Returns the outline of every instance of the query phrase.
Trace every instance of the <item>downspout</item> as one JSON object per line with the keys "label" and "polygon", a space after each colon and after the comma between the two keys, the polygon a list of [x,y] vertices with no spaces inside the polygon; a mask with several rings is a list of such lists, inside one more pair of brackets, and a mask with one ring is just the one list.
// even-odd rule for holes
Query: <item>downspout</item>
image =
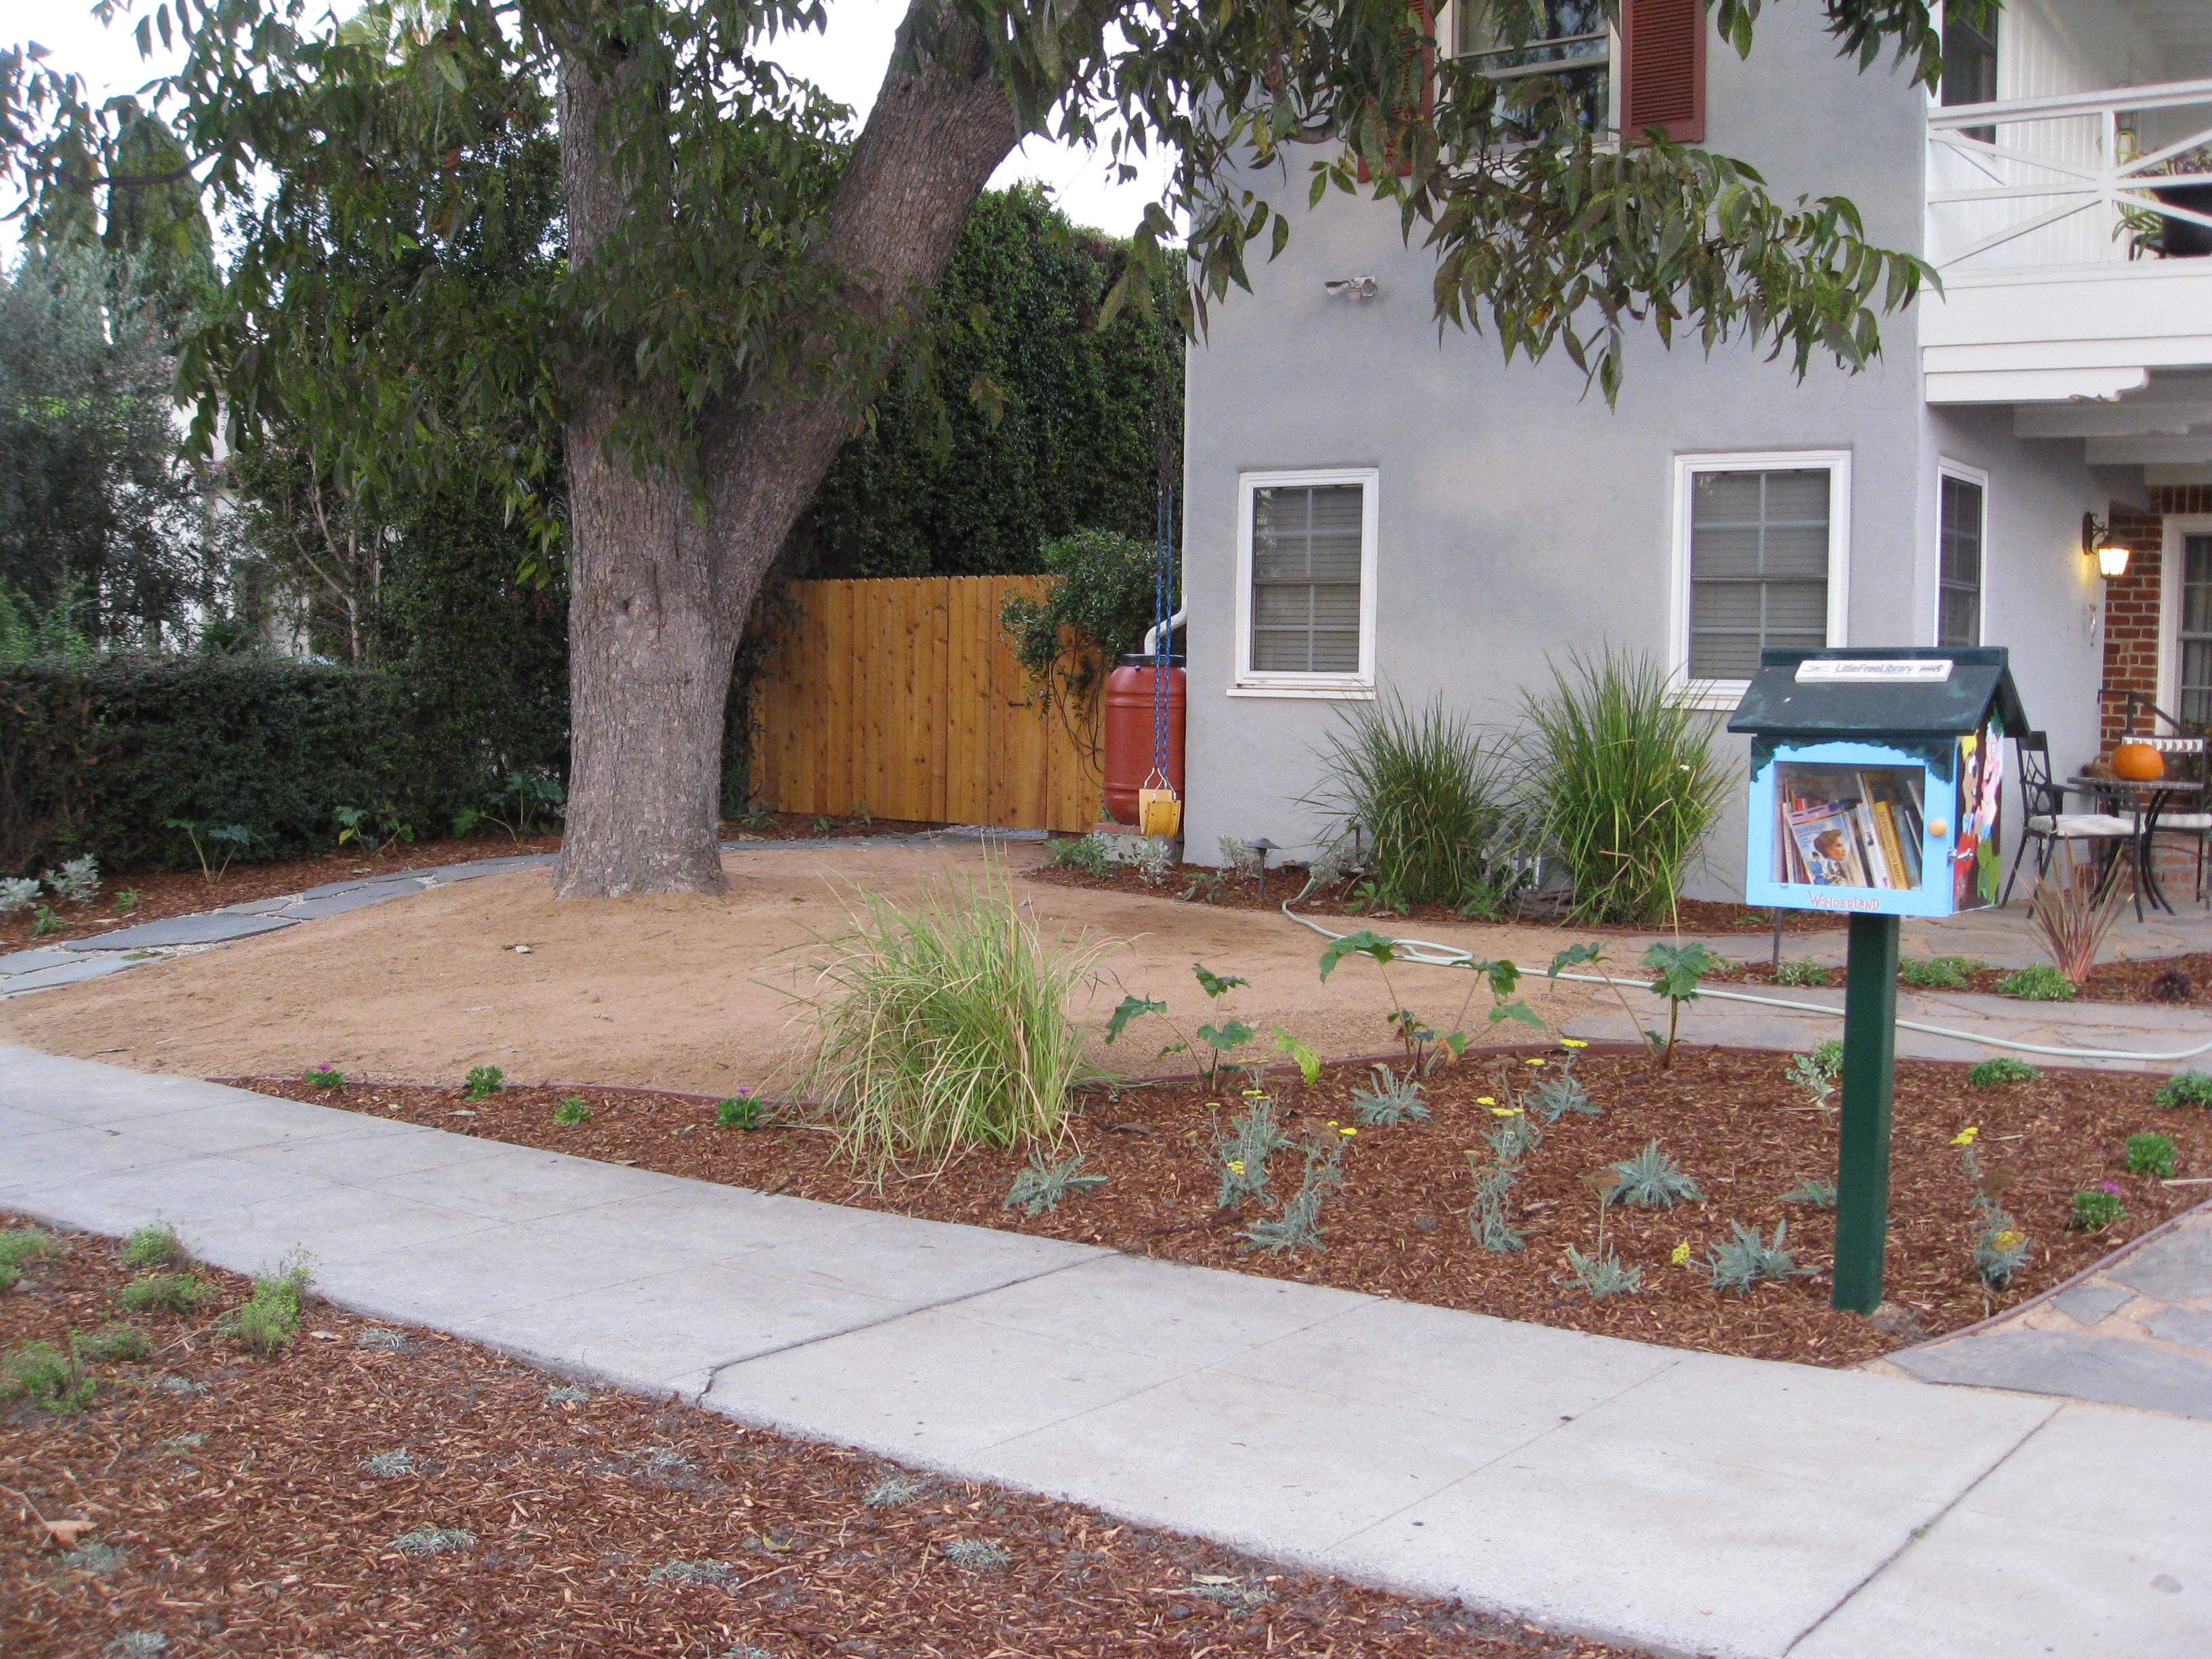
{"label": "downspout", "polygon": [[[1173,635],[1176,630],[1183,629],[1187,623],[1188,611],[1187,604],[1184,607],[1177,609],[1168,620],[1169,642],[1171,653]],[[1156,623],[1144,635],[1141,650],[1143,655],[1148,658],[1153,657],[1158,650],[1159,625]]]}

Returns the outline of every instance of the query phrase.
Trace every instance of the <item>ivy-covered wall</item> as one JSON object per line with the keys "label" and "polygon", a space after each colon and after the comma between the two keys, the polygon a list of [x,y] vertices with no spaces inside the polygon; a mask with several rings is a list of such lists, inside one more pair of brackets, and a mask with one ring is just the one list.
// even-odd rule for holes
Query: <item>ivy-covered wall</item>
{"label": "ivy-covered wall", "polygon": [[1020,185],[982,197],[916,337],[895,364],[871,427],[845,446],[794,538],[795,574],[829,577],[1036,573],[1042,542],[1079,528],[1114,530],[1150,541],[1155,534],[1157,479],[1180,480],[1183,339],[1165,295],[1147,319],[1127,307],[1101,328],[1098,306],[1122,270],[1123,246],[1097,233],[1074,228],[1036,187]]}

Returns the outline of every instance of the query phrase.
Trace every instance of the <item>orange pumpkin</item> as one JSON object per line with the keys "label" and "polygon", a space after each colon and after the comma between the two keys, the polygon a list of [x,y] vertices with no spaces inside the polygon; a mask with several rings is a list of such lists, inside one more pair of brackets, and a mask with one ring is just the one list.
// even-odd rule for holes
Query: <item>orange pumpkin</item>
{"label": "orange pumpkin", "polygon": [[2123,742],[2113,750],[2111,764],[2114,775],[2121,779],[2136,781],[2156,781],[2165,775],[2165,761],[2160,750],[2148,744],[2136,742]]}

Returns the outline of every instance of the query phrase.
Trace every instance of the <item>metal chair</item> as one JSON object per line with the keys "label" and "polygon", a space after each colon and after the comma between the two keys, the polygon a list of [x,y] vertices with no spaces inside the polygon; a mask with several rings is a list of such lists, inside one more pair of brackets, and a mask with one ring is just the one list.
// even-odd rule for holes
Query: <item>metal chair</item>
{"label": "metal chair", "polygon": [[[2160,812],[2154,823],[2153,838],[2170,835],[2195,842],[2194,892],[2200,903],[2206,902],[2207,842],[2212,840],[2212,811],[2201,810]],[[2207,739],[2201,736],[2168,736],[2136,738],[2169,757],[2170,769],[2174,757],[2182,757],[2185,764],[2201,766],[2207,751]]]}
{"label": "metal chair", "polygon": [[[2037,874],[2039,880],[2047,872],[2053,849],[2059,844],[2124,845],[2131,865],[2136,855],[2136,829],[2131,818],[2112,813],[2067,813],[2063,805],[2068,789],[2052,780],[2046,733],[2039,731],[2019,733],[2014,741],[2024,809],[2022,836],[1999,905],[2008,903],[2030,842],[2037,844]],[[2112,867],[2108,854],[2100,854],[2106,858],[2107,880]]]}

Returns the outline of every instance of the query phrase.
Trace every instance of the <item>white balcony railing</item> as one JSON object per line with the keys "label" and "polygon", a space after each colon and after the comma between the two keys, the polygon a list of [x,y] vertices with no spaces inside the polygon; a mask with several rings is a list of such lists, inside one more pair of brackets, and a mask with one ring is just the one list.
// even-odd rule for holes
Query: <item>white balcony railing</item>
{"label": "white balcony railing", "polygon": [[2202,258],[2212,254],[2212,79],[1934,109],[1929,113],[1926,256],[1946,276]]}

